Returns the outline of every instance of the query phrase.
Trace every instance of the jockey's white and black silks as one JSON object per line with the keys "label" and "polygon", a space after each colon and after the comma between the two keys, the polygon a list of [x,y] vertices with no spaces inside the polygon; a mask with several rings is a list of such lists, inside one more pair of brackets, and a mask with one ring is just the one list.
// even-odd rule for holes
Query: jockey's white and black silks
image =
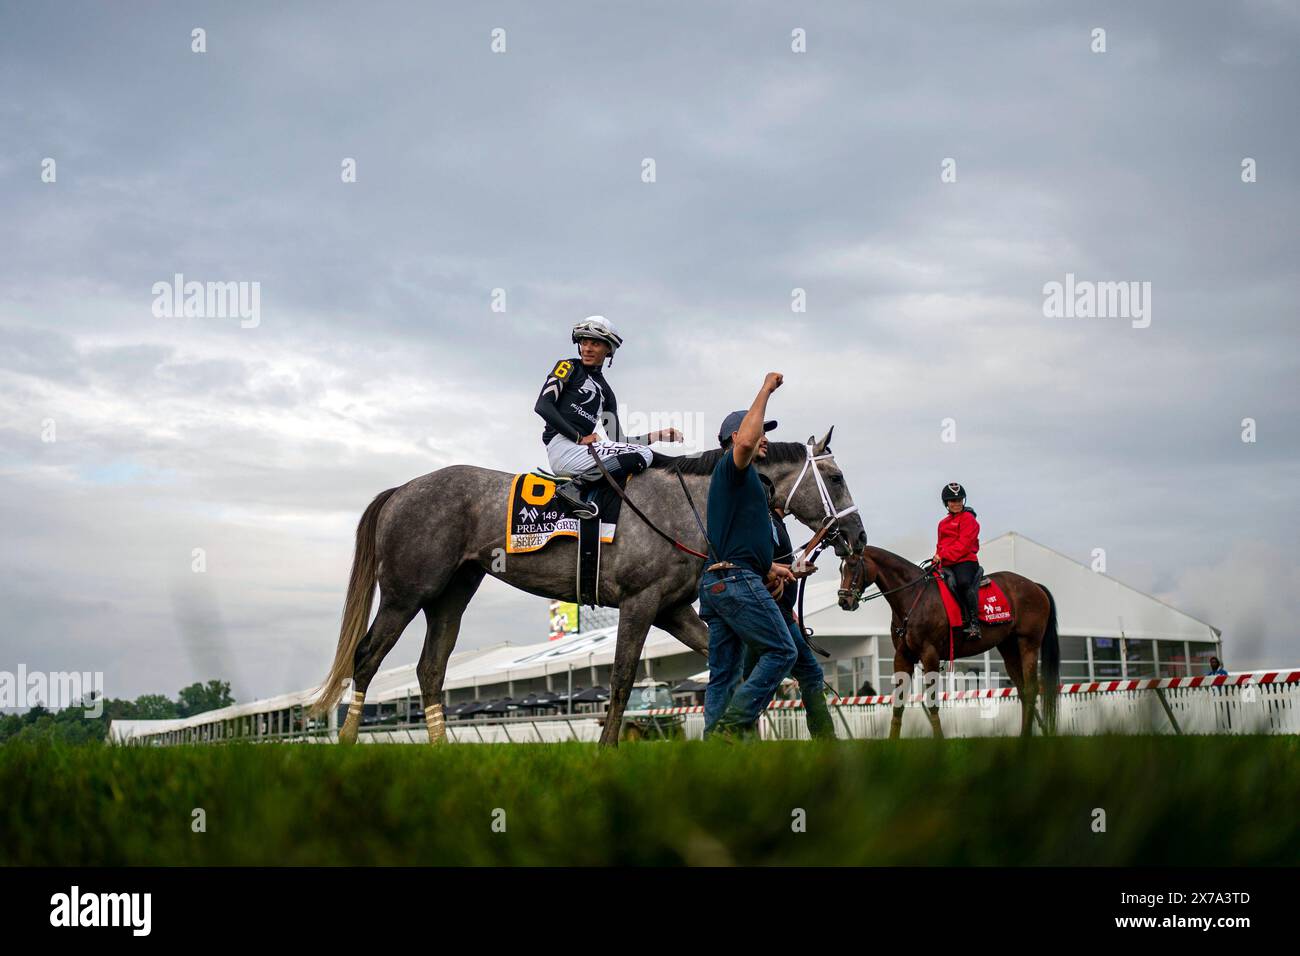
{"label": "jockey's white and black silks", "polygon": [[611,441],[644,445],[646,436],[627,436],[623,434],[617,412],[616,398],[600,367],[585,366],[579,358],[568,358],[557,361],[548,375],[535,405],[535,411],[547,422],[541,439],[547,445],[556,434],[575,442],[582,437],[594,433],[599,425]]}
{"label": "jockey's white and black silks", "polygon": [[[578,440],[602,427],[607,437],[591,445],[604,463],[620,458],[624,471],[636,472],[649,465],[654,455],[646,445],[647,436],[624,436],[617,413],[616,398],[600,367],[585,366],[579,358],[569,358],[556,362],[546,380],[534,408],[546,423],[543,438],[552,472],[561,475],[581,474],[594,466],[587,446],[578,444]],[[622,455],[638,455],[644,463],[638,467],[629,459],[621,459]]]}

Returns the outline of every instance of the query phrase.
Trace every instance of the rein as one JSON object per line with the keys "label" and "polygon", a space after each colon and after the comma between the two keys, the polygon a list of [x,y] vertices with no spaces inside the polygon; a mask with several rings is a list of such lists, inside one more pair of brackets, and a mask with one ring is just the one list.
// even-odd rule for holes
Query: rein
{"label": "rein", "polygon": [[[859,594],[859,603],[876,598],[899,592],[937,577],[934,568],[924,569],[921,577],[898,587],[886,591],[882,591],[864,598]],[[896,635],[900,641],[906,638],[910,616],[925,591],[919,589],[906,613],[901,617],[901,626],[895,629]],[[954,629],[949,627],[949,650],[948,667],[952,668],[956,663]],[[840,588],[841,595],[852,589]]]}
{"label": "rein", "polygon": [[[685,545],[665,532],[652,522],[631,500],[622,488],[609,472],[593,446],[587,445],[588,450],[602,475],[618,496],[650,529],[678,550],[698,558],[707,559],[709,554],[699,552]],[[696,517],[698,523],[698,513]]]}
{"label": "rein", "polygon": [[[934,570],[923,570],[921,577],[889,590],[881,590],[874,594],[864,597],[859,593],[858,599],[860,603],[892,594],[897,593],[927,582],[934,576]],[[916,595],[908,609],[901,619],[901,626],[895,629],[900,640],[906,636],[910,616],[919,602],[924,593],[923,589],[917,591]],[[853,590],[849,588],[841,588],[839,593],[843,595]]]}
{"label": "rein", "polygon": [[900,639],[905,638],[907,631],[910,616],[923,594],[924,590],[918,590],[915,598],[902,618],[899,634]]}
{"label": "rein", "polygon": [[895,588],[886,591],[882,591],[865,597],[859,596],[859,602],[864,602],[902,591],[928,581],[932,576],[932,572],[926,572],[919,578]]}
{"label": "rein", "polygon": [[[812,628],[806,626],[804,615],[804,596],[806,588],[807,576],[803,576],[798,581],[797,607],[798,625],[806,643],[811,650],[825,658],[830,658],[830,652],[812,640],[814,632]],[[811,554],[806,564],[812,566],[825,546],[824,544],[818,547],[816,551]]]}
{"label": "rein", "polygon": [[701,519],[691,494],[682,474],[679,463],[672,469],[680,484],[697,525],[706,542],[706,547],[709,551],[709,560],[713,557],[712,553],[711,542],[708,537],[706,529]]}
{"label": "rein", "polygon": [[[685,482],[679,467],[674,467],[673,471],[679,482],[690,507],[695,521],[711,552],[711,547],[706,530],[689,489]],[[817,535],[801,548],[795,550],[801,550],[806,554],[819,540],[823,533],[819,531]],[[785,554],[774,556],[778,558],[795,558],[795,553],[792,551]],[[815,563],[816,555],[815,553],[807,564]],[[826,545],[823,545],[816,550],[820,552]]]}

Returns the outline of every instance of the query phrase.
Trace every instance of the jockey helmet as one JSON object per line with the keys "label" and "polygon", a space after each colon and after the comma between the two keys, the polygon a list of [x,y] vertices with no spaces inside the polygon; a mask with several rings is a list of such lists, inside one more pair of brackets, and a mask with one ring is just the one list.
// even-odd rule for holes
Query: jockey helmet
{"label": "jockey helmet", "polygon": [[956,482],[951,482],[944,486],[941,496],[942,500],[945,504],[950,501],[959,500],[964,501],[966,497],[966,492],[962,485]]}
{"label": "jockey helmet", "polygon": [[604,316],[594,315],[586,318],[573,326],[572,333],[572,341],[576,344],[582,339],[593,339],[606,343],[610,348],[611,356],[623,342],[622,338]]}

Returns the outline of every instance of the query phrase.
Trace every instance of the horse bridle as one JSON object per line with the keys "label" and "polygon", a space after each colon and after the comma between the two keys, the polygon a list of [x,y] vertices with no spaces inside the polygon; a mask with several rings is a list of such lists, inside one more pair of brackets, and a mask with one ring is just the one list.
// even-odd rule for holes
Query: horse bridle
{"label": "horse bridle", "polygon": [[[932,568],[922,568],[922,575],[918,578],[892,589],[879,591],[875,594],[862,598],[862,590],[871,585],[856,586],[857,576],[855,572],[851,581],[852,586],[848,588],[841,587],[838,591],[838,597],[842,599],[847,596],[852,597],[860,603],[903,591],[929,581],[935,575]],[[923,589],[918,591],[907,611],[901,618],[899,627],[894,628],[894,633],[900,640],[906,638],[910,616],[924,593]],[[849,556],[857,558],[865,578],[865,554],[860,553]]]}
{"label": "horse bridle", "polygon": [[795,561],[794,567],[799,570],[811,563],[808,559],[827,534],[833,530],[851,554],[855,549],[839,525],[840,520],[859,511],[859,507],[855,503],[837,512],[817,462],[824,460],[833,460],[833,454],[829,451],[818,455],[812,443],[805,445],[807,456],[799,473],[791,487],[781,511],[790,514],[789,505],[806,475],[812,473],[825,515],[816,533],[804,548],[802,553]]}
{"label": "horse bridle", "polygon": [[[918,578],[887,591],[882,590],[874,594],[863,597],[862,592],[871,584],[864,584],[860,587],[856,587],[856,572],[851,582],[852,586],[848,588],[841,587],[837,593],[838,598],[851,597],[860,602],[872,600],[905,590],[928,581],[934,574],[933,569],[922,568],[922,575]],[[857,553],[846,557],[844,561],[857,558],[865,577],[865,554]]]}

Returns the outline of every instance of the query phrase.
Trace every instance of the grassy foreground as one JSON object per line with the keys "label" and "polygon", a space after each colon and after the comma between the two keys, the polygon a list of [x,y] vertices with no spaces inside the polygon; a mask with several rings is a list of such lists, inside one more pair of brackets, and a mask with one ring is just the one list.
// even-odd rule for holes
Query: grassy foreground
{"label": "grassy foreground", "polygon": [[[1300,861],[1300,743],[1295,737],[1087,738],[759,744],[643,743],[600,753],[594,745],[310,746],[249,745],[148,749],[16,744],[0,747],[0,865],[287,865],[378,864],[428,865],[757,864],[842,865],[992,864],[1221,865],[1291,864]],[[191,831],[194,808],[206,811],[206,832]],[[1105,811],[1105,832],[1093,832],[1096,808]],[[806,812],[806,832],[794,832],[797,808]],[[505,833],[492,828],[496,808],[504,811]]]}

